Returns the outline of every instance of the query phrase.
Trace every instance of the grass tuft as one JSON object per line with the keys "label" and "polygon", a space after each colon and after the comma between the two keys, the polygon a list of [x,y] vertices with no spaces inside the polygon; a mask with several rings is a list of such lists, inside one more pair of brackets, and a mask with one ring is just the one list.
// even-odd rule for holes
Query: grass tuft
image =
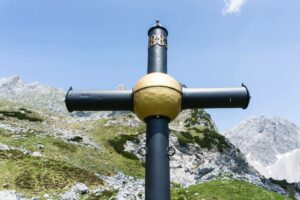
{"label": "grass tuft", "polygon": [[19,120],[25,120],[33,122],[42,122],[43,120],[37,116],[32,113],[31,111],[24,109],[20,110],[22,111],[10,111],[0,110],[0,114],[5,117],[15,118]]}
{"label": "grass tuft", "polygon": [[135,160],[139,160],[137,156],[135,154],[125,151],[124,152],[125,148],[124,146],[127,141],[129,141],[138,142],[137,137],[137,135],[119,135],[108,141],[109,143],[116,151],[117,152],[127,158]]}
{"label": "grass tuft", "polygon": [[101,185],[103,184],[102,180],[97,177],[93,172],[71,165],[69,163],[62,161],[50,159],[47,159],[43,157],[34,157],[29,155],[25,155],[21,152],[17,150],[10,150],[8,151],[0,151],[1,158],[3,159],[1,163],[0,168],[5,171],[3,175],[6,174],[10,174],[10,177],[2,177],[0,174],[0,181],[7,178],[6,182],[7,181],[17,189],[29,190],[32,192],[47,192],[47,190],[60,190],[64,188],[72,185],[78,182],[84,183],[88,185]]}
{"label": "grass tuft", "polygon": [[18,175],[15,180],[16,187],[22,189],[32,189],[34,188],[36,183],[35,184],[35,180],[31,171],[25,169],[25,170]]}
{"label": "grass tuft", "polygon": [[105,165],[107,169],[110,169],[111,174],[115,174],[118,171],[120,171],[127,175],[132,176],[138,178],[144,178],[144,168],[143,164],[138,160],[136,156],[128,152],[124,151],[124,145],[127,140],[136,141],[136,136],[146,131],[144,125],[137,127],[130,127],[126,126],[118,125],[105,126],[106,120],[100,120],[94,125],[94,129],[90,132],[90,136],[92,139],[103,147],[103,152],[102,150],[101,158],[106,165]]}

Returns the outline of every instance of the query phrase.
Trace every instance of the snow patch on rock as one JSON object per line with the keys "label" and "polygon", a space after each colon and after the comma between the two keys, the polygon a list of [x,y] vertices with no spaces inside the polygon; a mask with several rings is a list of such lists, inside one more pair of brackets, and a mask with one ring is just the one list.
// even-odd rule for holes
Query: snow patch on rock
{"label": "snow patch on rock", "polygon": [[278,180],[287,180],[287,182],[292,183],[299,182],[300,180],[300,172],[299,174],[300,168],[300,149],[296,149],[286,153],[279,156],[278,155],[278,160],[273,164],[269,166],[265,167],[261,166],[258,162],[250,162],[259,172],[269,178],[271,177],[272,178]]}

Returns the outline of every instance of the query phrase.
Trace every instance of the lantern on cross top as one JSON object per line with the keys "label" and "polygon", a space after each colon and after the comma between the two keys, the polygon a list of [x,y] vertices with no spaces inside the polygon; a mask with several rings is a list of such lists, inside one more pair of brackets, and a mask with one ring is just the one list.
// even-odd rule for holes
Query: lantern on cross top
{"label": "lantern on cross top", "polygon": [[170,200],[170,181],[168,125],[183,109],[202,108],[247,108],[250,100],[249,92],[246,86],[242,84],[242,87],[232,88],[184,88],[172,77],[167,74],[167,39],[168,33],[167,29],[160,25],[158,19],[155,25],[148,30],[148,65],[147,74],[138,80],[132,90],[116,90],[78,91],[70,89],[67,93],[65,101],[68,111],[133,111],[138,117],[138,118],[146,123],[146,141],[145,196],[146,200]]}

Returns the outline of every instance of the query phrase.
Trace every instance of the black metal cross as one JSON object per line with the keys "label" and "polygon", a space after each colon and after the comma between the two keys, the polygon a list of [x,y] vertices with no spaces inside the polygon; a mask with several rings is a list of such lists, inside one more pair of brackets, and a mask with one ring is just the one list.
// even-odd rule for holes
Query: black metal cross
{"label": "black metal cross", "polygon": [[140,119],[146,123],[147,130],[146,133],[146,143],[145,196],[146,200],[170,200],[170,179],[169,156],[168,152],[169,148],[168,125],[183,109],[204,108],[247,108],[250,100],[249,92],[246,86],[235,88],[184,88],[173,78],[167,74],[167,39],[168,33],[167,29],[160,25],[158,19],[155,25],[148,30],[148,67],[147,74],[139,80],[132,90],[111,90],[89,91],[78,91],[70,89],[66,96],[66,104],[67,108],[70,112],[75,111],[133,111]]}

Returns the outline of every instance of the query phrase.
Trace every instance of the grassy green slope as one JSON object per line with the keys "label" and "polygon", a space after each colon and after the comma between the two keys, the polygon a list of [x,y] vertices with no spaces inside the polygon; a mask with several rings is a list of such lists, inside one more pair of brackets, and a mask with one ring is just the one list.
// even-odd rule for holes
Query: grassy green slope
{"label": "grassy green slope", "polygon": [[[0,124],[7,124],[14,127],[24,128],[27,130],[17,134],[11,132],[0,127],[0,144],[4,144],[17,149],[15,150],[0,150],[0,190],[7,189],[13,189],[23,193],[28,197],[50,193],[61,193],[69,188],[77,182],[81,182],[88,185],[90,189],[103,186],[102,180],[98,178],[95,174],[108,175],[113,175],[119,171],[131,176],[143,178],[144,174],[144,169],[142,164],[134,156],[129,154],[125,157],[118,147],[125,143],[127,139],[133,138],[132,135],[136,135],[144,130],[144,126],[133,128],[122,126],[105,126],[106,120],[75,122],[68,124],[64,122],[65,118],[61,116],[54,116],[54,118],[47,114],[38,112],[21,104],[4,101],[0,101]],[[55,133],[46,133],[48,129],[49,125],[69,131],[76,130],[84,131],[99,147],[99,149],[92,147],[80,144],[80,140],[76,143],[70,143],[61,139],[54,137]],[[36,151],[41,152],[42,157],[36,157],[22,153],[18,148],[26,150],[32,153]],[[44,145],[44,149],[38,149],[40,144]]]}
{"label": "grassy green slope", "polygon": [[172,199],[175,200],[186,200],[184,199],[191,200],[281,200],[288,199],[276,193],[268,191],[264,189],[243,181],[231,180],[217,180],[197,185],[191,186],[187,188],[174,189],[172,192]]}
{"label": "grassy green slope", "polygon": [[134,155],[124,151],[123,145],[125,144],[126,140],[134,140],[135,136],[146,130],[142,124],[140,127],[129,127],[117,125],[105,126],[105,119],[97,122],[94,127],[89,134],[92,139],[103,147],[103,151],[101,153],[101,162],[104,161],[110,170],[111,173],[115,173],[117,170],[121,171],[127,175],[139,178],[144,178],[144,168],[142,164]]}
{"label": "grassy green slope", "polygon": [[[21,192],[27,197],[42,195],[46,193],[51,194],[56,193],[59,199],[59,194],[67,190],[73,185],[78,182],[82,182],[88,185],[90,189],[103,186],[103,182],[94,174],[108,175],[113,175],[120,171],[129,176],[140,178],[144,178],[144,169],[143,165],[134,155],[124,151],[123,146],[127,140],[135,140],[136,136],[145,131],[145,126],[132,127],[117,125],[105,126],[107,120],[103,119],[90,121],[75,121],[66,123],[67,118],[62,116],[58,116],[45,112],[37,111],[21,104],[4,101],[0,101],[0,124],[7,124],[14,127],[27,128],[26,131],[16,135],[8,130],[0,129],[0,144],[5,144],[11,147],[24,149],[30,152],[39,151],[44,156],[38,157],[23,154],[20,150],[0,150],[0,190],[11,189]],[[238,181],[230,180],[228,181],[214,181],[186,188],[182,188],[174,189],[172,193],[173,199],[269,199],[285,199],[281,196],[270,192],[251,184]],[[92,147],[80,144],[80,140],[74,143],[70,143],[61,139],[54,137],[55,133],[46,133],[50,125],[67,131],[78,130],[82,131],[90,137],[89,138],[97,144],[99,148]],[[197,143],[210,144],[212,139],[207,137],[206,130],[194,129],[191,128],[189,134],[181,133],[183,143]],[[222,138],[217,138],[216,144],[222,144]],[[116,191],[108,191],[107,196],[113,195]],[[45,149],[39,149],[38,144],[44,145]],[[56,199],[56,195],[53,195],[54,199]],[[227,147],[223,145],[222,149]],[[100,199],[96,197],[91,199]],[[102,195],[101,199],[105,199]]]}

